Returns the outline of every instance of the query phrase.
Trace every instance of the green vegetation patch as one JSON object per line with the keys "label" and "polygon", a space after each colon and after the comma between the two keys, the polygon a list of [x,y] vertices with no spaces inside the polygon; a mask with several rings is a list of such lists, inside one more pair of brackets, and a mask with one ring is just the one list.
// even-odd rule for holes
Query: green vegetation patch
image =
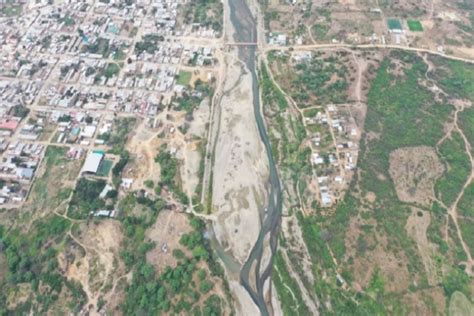
{"label": "green vegetation patch", "polygon": [[314,105],[315,101],[319,104],[338,103],[343,103],[347,101],[348,97],[347,90],[349,86],[348,81],[348,68],[339,60],[349,53],[342,51],[338,53],[338,58],[332,57],[324,57],[317,53],[308,61],[299,63],[295,66],[296,77],[292,80],[290,89],[292,98],[302,106]]}
{"label": "green vegetation patch", "polygon": [[[0,242],[1,248],[0,259],[6,258],[6,265],[0,264],[0,275],[7,276],[0,279],[0,315],[13,315],[33,313],[38,314],[48,314],[58,302],[66,303],[72,314],[78,313],[88,298],[78,282],[69,281],[61,274],[57,258],[70,225],[69,221],[61,217],[52,215],[33,222],[32,226],[25,232],[15,228],[7,230],[0,224]],[[13,309],[9,309],[7,302],[9,294],[16,293],[25,289],[28,299],[24,302],[18,302]]]}
{"label": "green vegetation patch", "polygon": [[389,174],[389,156],[392,151],[402,147],[421,146],[425,145],[434,147],[443,135],[443,125],[453,110],[449,105],[436,103],[432,94],[425,88],[419,84],[419,78],[423,78],[428,67],[417,55],[392,50],[391,57],[399,60],[404,66],[404,76],[395,76],[390,71],[391,60],[387,59],[383,61],[368,93],[368,110],[366,118],[366,133],[372,133],[380,135],[372,141],[361,141],[361,157],[359,165],[362,177],[360,183],[362,192],[374,192],[377,199],[374,206],[374,216],[381,228],[385,230],[389,238],[390,248],[404,251],[407,255],[409,270],[417,274],[422,274],[424,269],[416,250],[413,240],[406,235],[405,225],[411,208],[399,201]]}
{"label": "green vegetation patch", "polygon": [[192,75],[192,73],[188,71],[183,71],[181,70],[177,78],[177,84],[185,86],[189,85]]}
{"label": "green vegetation patch", "polygon": [[474,304],[471,302],[469,300],[464,294],[458,291],[457,291],[453,293],[449,302],[449,310],[448,315],[450,316],[473,315],[474,315]]}
{"label": "green vegetation patch", "polygon": [[392,30],[402,30],[402,26],[400,20],[396,19],[388,19],[387,24],[389,29]]}
{"label": "green vegetation patch", "polygon": [[22,12],[22,8],[23,8],[21,4],[3,4],[1,8],[0,9],[0,16],[11,17],[17,16],[21,14]]}
{"label": "green vegetation patch", "polygon": [[158,49],[159,43],[164,41],[164,37],[162,35],[152,34],[148,34],[143,37],[141,41],[137,42],[135,45],[135,51],[136,55],[140,55],[141,53],[146,52],[149,54],[154,54]]}
{"label": "green vegetation patch", "polygon": [[194,24],[210,28],[219,33],[222,32],[223,24],[223,7],[221,2],[217,0],[200,0],[198,1],[193,1],[189,2],[185,5],[183,10],[184,20],[186,24]]}
{"label": "green vegetation patch", "polygon": [[464,185],[469,175],[471,168],[469,157],[465,151],[465,147],[464,142],[460,134],[456,132],[457,133],[452,133],[451,138],[446,139],[439,148],[440,155],[447,168],[441,177],[435,182],[435,191],[438,197],[449,207],[456,199]]}
{"label": "green vegetation patch", "polygon": [[291,277],[282,254],[279,250],[274,259],[274,270],[272,279],[275,285],[284,315],[292,315],[296,312],[299,315],[308,315],[311,313],[305,304],[298,283]]}
{"label": "green vegetation patch", "polygon": [[327,34],[330,28],[328,24],[318,23],[316,24],[314,24],[311,29],[313,36],[316,40],[326,40],[327,38]]}
{"label": "green vegetation patch", "polygon": [[114,119],[112,131],[102,134],[98,138],[103,140],[107,145],[113,148],[109,151],[114,154],[121,155],[125,150],[125,145],[128,139],[128,136],[131,131],[137,120],[135,117],[122,117]]}
{"label": "green vegetation patch", "polygon": [[114,63],[108,63],[106,68],[105,69],[104,73],[105,77],[110,78],[111,78],[116,75],[118,75],[120,71],[120,67],[118,64]]}
{"label": "green vegetation patch", "polygon": [[101,55],[105,58],[109,57],[110,49],[109,43],[110,43],[109,39],[101,38],[99,38],[93,43],[85,46],[86,53],[87,52],[93,54],[97,54]]}
{"label": "green vegetation patch", "polygon": [[160,187],[166,186],[171,191],[172,191],[181,202],[182,204],[186,205],[189,203],[189,199],[187,195],[183,192],[180,184],[178,181],[178,162],[163,146],[160,152],[155,158],[155,162],[160,163],[160,178],[161,182],[159,184]]}
{"label": "green vegetation patch", "polygon": [[[201,298],[209,293],[215,286],[213,279],[224,279],[224,272],[211,250],[207,240],[203,238],[204,223],[195,218],[191,218],[190,223],[194,230],[182,236],[180,244],[187,248],[193,255],[187,257],[183,251],[172,251],[179,263],[174,267],[167,266],[161,275],[157,275],[154,266],[146,262],[146,253],[156,247],[153,243],[145,241],[145,230],[155,223],[159,210],[155,210],[151,218],[126,216],[123,220],[124,230],[126,235],[125,248],[122,254],[126,267],[134,273],[131,283],[125,288],[125,299],[121,309],[125,315],[136,314],[165,314],[222,315],[222,306],[226,303],[222,298],[215,294],[210,295],[204,300],[204,304],[200,304]],[[207,276],[206,270],[202,269],[203,264],[208,267],[212,278]]]}
{"label": "green vegetation patch", "polygon": [[78,181],[71,200],[68,211],[68,215],[73,218],[84,218],[88,216],[90,212],[96,211],[105,207],[105,201],[99,198],[99,196],[107,183],[103,180],[91,180],[84,178],[80,178]]}
{"label": "green vegetation patch", "polygon": [[[192,113],[196,107],[197,108],[206,97],[212,97],[214,92],[212,88],[209,84],[204,82],[199,79],[197,79],[194,84],[194,90],[190,93],[184,92],[181,97],[175,99],[174,102],[176,110],[180,111],[184,111],[189,114],[193,114]],[[189,78],[187,81],[189,82]]]}
{"label": "green vegetation patch", "polygon": [[408,20],[407,23],[409,30],[415,32],[421,32],[423,31],[423,27],[420,21],[416,20]]}
{"label": "green vegetation patch", "polygon": [[459,218],[458,221],[462,236],[464,241],[469,249],[471,256],[474,256],[474,218]]}
{"label": "green vegetation patch", "polygon": [[[68,197],[72,190],[72,187],[64,185],[64,182],[68,180],[74,180],[77,176],[80,170],[81,160],[71,161],[66,158],[67,148],[52,146],[48,146],[46,149],[45,156],[43,162],[45,170],[42,174],[35,179],[30,193],[28,202],[31,201],[31,205],[27,204],[27,208],[30,208],[34,211],[51,211],[58,206]],[[61,186],[56,185],[60,182]]]}
{"label": "green vegetation patch", "polygon": [[432,57],[436,67],[435,71],[433,72],[434,78],[440,85],[442,89],[452,97],[466,98],[474,102],[474,64],[451,60],[440,57]]}
{"label": "green vegetation patch", "polygon": [[458,125],[459,125],[471,146],[473,156],[474,154],[474,107],[469,107],[471,108],[466,108],[461,112],[458,113]]}

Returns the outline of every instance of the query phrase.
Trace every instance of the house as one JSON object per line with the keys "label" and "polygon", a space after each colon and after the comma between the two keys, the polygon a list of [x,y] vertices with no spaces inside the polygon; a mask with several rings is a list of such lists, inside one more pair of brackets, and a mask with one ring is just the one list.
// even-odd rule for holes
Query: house
{"label": "house", "polygon": [[23,179],[30,180],[33,178],[34,174],[34,169],[30,168],[17,168],[16,170],[18,178]]}

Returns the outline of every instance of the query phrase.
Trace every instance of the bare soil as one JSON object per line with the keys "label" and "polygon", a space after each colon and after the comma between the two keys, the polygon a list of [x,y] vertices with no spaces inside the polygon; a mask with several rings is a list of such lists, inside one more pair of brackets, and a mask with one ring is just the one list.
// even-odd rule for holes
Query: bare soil
{"label": "bare soil", "polygon": [[434,257],[437,255],[436,246],[428,241],[426,232],[430,223],[430,213],[417,208],[412,208],[412,213],[407,221],[406,228],[408,235],[412,237],[416,242],[418,251],[425,268],[429,284],[433,286],[441,282],[441,271],[438,271]]}
{"label": "bare soil", "polygon": [[402,202],[418,203],[422,205],[429,205],[430,201],[434,199],[434,192],[433,188],[436,180],[442,173],[444,169],[443,165],[438,157],[434,148],[425,146],[416,147],[402,148],[393,151],[390,155],[390,167],[389,172],[394,182],[398,197]]}
{"label": "bare soil", "polygon": [[172,255],[173,249],[181,249],[186,255],[189,251],[184,247],[180,245],[179,241],[183,234],[191,232],[192,229],[185,214],[172,211],[163,210],[158,216],[154,225],[146,230],[145,236],[148,240],[155,242],[156,246],[154,249],[148,252],[146,258],[148,262],[154,266],[158,274],[161,274],[167,266],[174,267],[176,266],[177,262],[176,258]]}

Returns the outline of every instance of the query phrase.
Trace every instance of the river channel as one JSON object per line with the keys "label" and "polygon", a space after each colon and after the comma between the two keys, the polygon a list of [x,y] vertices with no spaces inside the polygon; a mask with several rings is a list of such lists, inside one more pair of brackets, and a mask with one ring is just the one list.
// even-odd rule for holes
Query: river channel
{"label": "river channel", "polygon": [[[268,204],[265,210],[261,210],[262,223],[258,238],[253,246],[249,255],[240,272],[240,280],[243,286],[250,295],[263,316],[269,315],[268,307],[265,302],[264,287],[266,281],[270,279],[272,270],[272,258],[276,251],[282,211],[282,195],[280,182],[275,164],[260,105],[259,90],[256,67],[257,53],[257,46],[239,46],[239,58],[246,66],[251,75],[252,81],[254,113],[260,137],[265,147],[268,160],[269,170],[269,182],[267,186],[269,194]],[[234,28],[234,42],[257,42],[257,22],[253,17],[246,0],[228,0],[229,4],[231,21]],[[264,247],[270,247],[270,252],[266,249],[266,254],[271,253],[271,260],[265,260],[266,266],[261,266],[264,251]],[[255,277],[255,280],[251,280],[250,277]]]}

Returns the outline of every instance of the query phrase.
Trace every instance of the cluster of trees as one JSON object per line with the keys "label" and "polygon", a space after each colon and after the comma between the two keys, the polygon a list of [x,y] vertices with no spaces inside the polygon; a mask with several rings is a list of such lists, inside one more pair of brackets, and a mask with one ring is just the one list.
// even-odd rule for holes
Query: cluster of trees
{"label": "cluster of trees", "polygon": [[[0,256],[4,256],[6,262],[5,271],[0,272],[6,276],[0,279],[0,285],[2,289],[0,293],[0,314],[19,313],[28,313],[32,311],[41,314],[46,312],[58,299],[61,293],[70,293],[70,299],[67,305],[76,313],[85,302],[86,296],[80,285],[74,282],[67,281],[59,272],[57,257],[58,252],[57,248],[64,238],[66,230],[70,227],[70,222],[58,216],[53,216],[36,221],[28,232],[24,233],[17,229],[10,230],[7,234],[3,226],[0,226]],[[31,293],[35,299],[22,304],[18,304],[15,311],[7,311],[6,295],[18,288],[17,286],[28,282],[31,286]]]}
{"label": "cluster of trees", "polygon": [[131,284],[126,289],[126,296],[122,309],[125,314],[133,314],[143,312],[155,314],[164,313],[180,314],[184,311],[199,315],[221,315],[221,299],[215,295],[210,296],[205,302],[202,309],[199,303],[202,295],[206,295],[215,285],[207,277],[205,270],[198,268],[199,262],[214,262],[202,236],[203,223],[197,219],[191,218],[191,224],[195,230],[183,236],[180,242],[192,251],[193,256],[188,258],[181,249],[174,249],[173,254],[178,260],[177,266],[173,268],[168,266],[161,275],[157,275],[154,267],[146,261],[146,253],[155,247],[155,243],[145,242],[145,230],[155,222],[158,213],[154,213],[151,217],[137,217],[127,216],[122,221],[126,237],[124,250],[122,255],[128,269],[133,269],[133,276]]}
{"label": "cluster of trees", "polygon": [[[298,75],[292,83],[292,95],[295,100],[304,104],[310,101],[311,96],[316,98],[320,104],[331,103],[342,103],[347,101],[347,93],[348,83],[346,78],[348,72],[345,66],[337,63],[335,59],[322,59],[315,55],[309,63],[301,63],[296,65],[296,70]],[[338,78],[337,80],[331,83],[330,82],[334,74],[337,74]]]}
{"label": "cluster of trees", "polygon": [[117,155],[121,155],[125,150],[125,145],[128,139],[128,135],[132,128],[136,122],[136,118],[132,117],[125,117],[123,118],[118,118],[114,120],[114,127],[112,132],[102,134],[99,138],[103,140],[108,145],[113,147],[110,152]]}
{"label": "cluster of trees", "polygon": [[104,38],[98,38],[95,42],[86,46],[85,45],[87,53],[95,54],[99,54],[103,56],[104,58],[108,57],[110,51],[109,46],[109,40]]}
{"label": "cluster of trees", "polygon": [[218,32],[222,32],[223,24],[223,10],[222,3],[217,0],[198,0],[189,3],[185,8],[185,22],[188,24],[198,24],[205,27],[211,27],[214,31]]}
{"label": "cluster of trees", "polygon": [[158,51],[158,43],[164,41],[164,37],[162,35],[152,34],[148,34],[148,35],[143,36],[142,41],[136,43],[135,46],[135,51],[136,55],[140,55],[141,53],[146,52],[149,54],[154,54],[157,49]]}
{"label": "cluster of trees", "polygon": [[172,191],[180,201],[182,204],[186,205],[189,203],[189,199],[187,195],[183,192],[180,186],[176,183],[176,179],[178,170],[178,165],[176,159],[167,151],[163,147],[159,154],[155,158],[155,162],[160,163],[160,176],[161,182],[157,185],[160,187],[159,192],[162,186],[168,187],[170,191]]}
{"label": "cluster of trees", "polygon": [[89,180],[85,178],[80,178],[77,183],[74,193],[70,202],[68,212],[71,217],[76,218],[82,218],[87,216],[91,212],[105,207],[105,201],[99,197],[100,194],[106,185],[106,181],[102,180]]}
{"label": "cluster of trees", "polygon": [[212,87],[208,84],[199,79],[194,82],[194,90],[190,93],[184,92],[183,95],[176,100],[176,105],[177,103],[176,109],[180,111],[185,111],[188,115],[192,115],[194,109],[198,107],[201,103],[205,97],[209,97],[213,95],[213,91]]}

